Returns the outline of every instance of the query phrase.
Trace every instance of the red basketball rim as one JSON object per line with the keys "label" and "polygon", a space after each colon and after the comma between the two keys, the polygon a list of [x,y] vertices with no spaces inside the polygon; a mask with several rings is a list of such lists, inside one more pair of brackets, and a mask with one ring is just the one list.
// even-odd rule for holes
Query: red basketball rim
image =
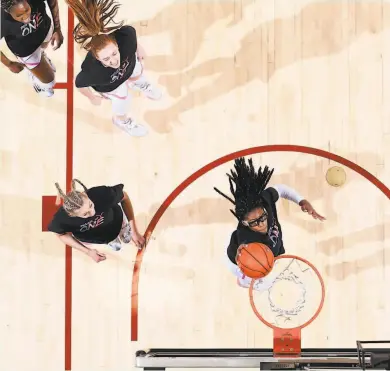
{"label": "red basketball rim", "polygon": [[290,328],[281,328],[272,324],[263,318],[257,309],[254,302],[253,297],[253,287],[256,279],[252,279],[249,289],[249,293],[250,301],[252,309],[258,318],[267,326],[275,330],[283,330],[287,331],[290,330],[297,329],[301,330],[309,325],[317,318],[321,311],[323,307],[325,299],[325,285],[322,277],[320,273],[316,267],[311,263],[307,260],[298,256],[292,255],[281,255],[283,256],[276,257],[274,261],[281,259],[287,259],[287,258],[299,260],[303,262],[313,269],[317,276],[320,281],[322,291],[322,295],[320,303],[318,309],[310,319],[304,323],[302,325]]}

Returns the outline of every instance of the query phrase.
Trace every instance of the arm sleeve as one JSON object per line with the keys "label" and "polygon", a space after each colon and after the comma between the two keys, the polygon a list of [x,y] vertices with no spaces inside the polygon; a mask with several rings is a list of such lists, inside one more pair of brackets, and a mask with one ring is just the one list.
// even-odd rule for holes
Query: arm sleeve
{"label": "arm sleeve", "polygon": [[271,187],[275,189],[280,197],[294,202],[294,203],[299,204],[304,198],[295,190],[294,189],[283,184],[279,184]]}

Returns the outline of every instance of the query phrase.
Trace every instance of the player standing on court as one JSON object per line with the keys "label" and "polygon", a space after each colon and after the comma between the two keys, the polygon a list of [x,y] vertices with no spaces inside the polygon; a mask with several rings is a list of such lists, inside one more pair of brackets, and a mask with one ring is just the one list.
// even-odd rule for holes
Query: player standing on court
{"label": "player standing on court", "polygon": [[[129,243],[132,239],[138,248],[143,248],[145,241],[144,237],[138,232],[134,216],[133,208],[131,202],[127,193],[123,191],[123,184],[119,184],[111,187],[105,186],[98,186],[87,189],[85,185],[75,178],[72,182],[71,190],[67,195],[62,191],[58,183],[55,184],[58,191],[57,204],[61,203],[62,198],[63,204],[54,216],[49,225],[48,230],[57,234],[59,238],[64,244],[76,249],[86,254],[97,262],[99,262],[106,259],[105,255],[99,252],[95,249],[90,248],[89,244],[108,244],[113,250],[117,251],[121,249],[121,243]],[[76,182],[82,186],[84,192],[76,191]]]}
{"label": "player standing on court", "polygon": [[[226,251],[227,257],[227,264],[234,275],[238,278],[237,282],[239,286],[246,288],[250,286],[252,279],[245,276],[237,265],[236,258],[241,245],[256,242],[267,245],[271,250],[275,257],[285,253],[282,236],[282,230],[278,219],[276,203],[280,197],[292,201],[301,207],[302,211],[306,212],[316,219],[323,221],[325,218],[320,215],[315,211],[310,202],[306,200],[293,189],[285,185],[280,184],[265,189],[272,175],[274,170],[270,170],[267,166],[259,168],[257,172],[255,171],[252,159],[249,159],[248,166],[243,157],[235,160],[234,170],[228,174],[231,192],[234,198],[232,199],[214,187],[216,191],[235,205],[235,210],[230,210],[239,222],[237,228],[231,235],[229,244]],[[267,289],[273,284],[272,272],[270,275],[256,281],[254,288],[257,290],[263,290]]]}
{"label": "player standing on court", "polygon": [[112,0],[66,0],[79,22],[74,31],[74,40],[89,52],[81,66],[81,71],[76,78],[76,86],[82,94],[86,96],[93,105],[101,105],[102,98],[111,100],[114,124],[129,134],[135,136],[143,136],[147,134],[147,129],[127,114],[131,98],[129,89],[140,91],[150,99],[157,100],[161,98],[161,91],[152,85],[143,74],[143,67],[141,62],[145,56],[144,51],[137,41],[136,30],[130,26],[123,26],[123,22],[110,26],[120,6]]}
{"label": "player standing on court", "polygon": [[[5,42],[10,50],[16,57],[18,62],[9,60],[1,51],[1,61],[12,73],[19,73],[26,67],[31,82],[36,92],[47,97],[51,97],[54,93],[53,88],[55,84],[55,68],[44,51],[50,42],[54,50],[59,48],[63,42],[63,37],[60,24],[58,2],[57,0],[1,0],[1,38],[5,37]],[[53,24],[47,13],[45,3],[46,1],[53,17]]]}

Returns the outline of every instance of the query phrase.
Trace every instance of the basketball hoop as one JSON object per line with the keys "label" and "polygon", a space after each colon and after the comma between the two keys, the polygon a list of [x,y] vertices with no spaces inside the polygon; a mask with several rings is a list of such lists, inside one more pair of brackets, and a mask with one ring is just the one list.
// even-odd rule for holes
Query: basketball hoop
{"label": "basketball hoop", "polygon": [[301,352],[301,330],[313,322],[318,316],[322,310],[325,298],[325,287],[323,279],[315,266],[305,259],[294,255],[283,255],[275,259],[274,267],[269,275],[264,278],[272,283],[262,287],[264,281],[253,279],[249,289],[249,294],[251,306],[257,317],[267,326],[273,329],[274,347],[274,357],[299,357]]}

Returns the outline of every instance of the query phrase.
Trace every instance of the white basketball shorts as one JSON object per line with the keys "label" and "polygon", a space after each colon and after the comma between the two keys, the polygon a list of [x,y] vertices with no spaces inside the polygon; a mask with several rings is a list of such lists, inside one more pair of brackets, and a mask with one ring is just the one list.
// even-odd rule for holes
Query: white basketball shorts
{"label": "white basketball shorts", "polygon": [[129,91],[129,85],[128,87],[129,82],[140,79],[143,73],[143,66],[136,55],[136,62],[134,70],[132,74],[128,80],[123,83],[113,91],[106,93],[100,93],[105,98],[111,100],[112,105],[112,109],[113,115],[120,116],[124,116],[128,114],[129,107],[131,100],[131,95]]}
{"label": "white basketball shorts", "polygon": [[[41,46],[35,50],[31,55],[24,57],[17,57],[18,61],[26,66],[30,71],[39,65],[41,61],[43,48]],[[52,21],[50,28],[46,37],[42,44],[49,42],[51,39],[53,34],[54,28],[53,22]]]}

